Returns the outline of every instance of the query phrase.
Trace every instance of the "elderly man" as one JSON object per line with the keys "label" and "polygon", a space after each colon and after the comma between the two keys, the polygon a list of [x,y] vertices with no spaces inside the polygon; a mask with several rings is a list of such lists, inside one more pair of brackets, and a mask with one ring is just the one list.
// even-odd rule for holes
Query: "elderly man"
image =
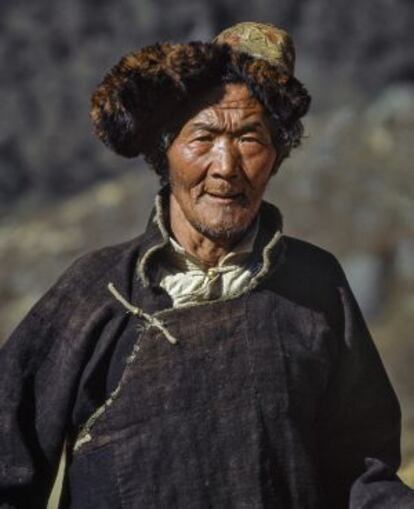
{"label": "elderly man", "polygon": [[276,207],[262,200],[267,184],[302,135],[301,117],[306,113],[311,98],[293,74],[294,50],[289,35],[270,25],[243,23],[222,32],[213,43],[160,44],[126,56],[109,72],[93,96],[91,117],[98,137],[119,154],[129,157],[143,154],[164,183],[144,234],[128,243],[99,250],[76,261],[27,316],[1,351],[0,488],[0,507],[44,508],[62,448],[66,444],[67,462],[61,506],[73,508],[174,509],[317,509],[414,507],[409,489],[398,480],[400,418],[399,405],[340,266],[332,254],[310,244],[282,234],[282,217]]}

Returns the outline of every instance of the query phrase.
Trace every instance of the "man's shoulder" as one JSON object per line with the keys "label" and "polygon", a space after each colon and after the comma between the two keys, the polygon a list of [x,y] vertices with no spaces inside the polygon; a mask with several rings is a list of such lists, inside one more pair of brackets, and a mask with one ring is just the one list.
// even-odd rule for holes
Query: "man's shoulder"
{"label": "man's shoulder", "polygon": [[105,283],[110,279],[127,278],[129,273],[133,270],[140,251],[142,234],[132,239],[116,244],[101,247],[83,254],[74,260],[58,279],[55,285],[61,288],[67,288],[75,292],[85,292],[98,285]]}
{"label": "man's shoulder", "polygon": [[105,268],[122,261],[134,253],[138,253],[141,244],[140,242],[142,235],[130,239],[116,244],[112,244],[104,246],[88,251],[84,253],[74,260],[72,267],[84,268],[88,267]]}
{"label": "man's shoulder", "polygon": [[325,269],[328,267],[336,268],[341,265],[335,255],[327,249],[303,239],[287,235],[283,235],[284,240],[286,247],[286,254],[293,262],[300,262],[306,265],[311,264],[315,266],[319,266]]}
{"label": "man's shoulder", "polygon": [[320,312],[330,317],[329,319],[336,323],[338,319],[340,311],[338,290],[346,284],[346,279],[340,264],[335,255],[328,250],[305,240],[283,234],[283,259],[269,281],[272,289],[280,296],[286,300],[292,302],[297,306]]}
{"label": "man's shoulder", "polygon": [[303,284],[321,288],[340,286],[344,284],[346,279],[345,275],[340,263],[335,255],[327,249],[302,239],[287,235],[283,236],[285,248],[283,270],[287,277],[299,281]]}

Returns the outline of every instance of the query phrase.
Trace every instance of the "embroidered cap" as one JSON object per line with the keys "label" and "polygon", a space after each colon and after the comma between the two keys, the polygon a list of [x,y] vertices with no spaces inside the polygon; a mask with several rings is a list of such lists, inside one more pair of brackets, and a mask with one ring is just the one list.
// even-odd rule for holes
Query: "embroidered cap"
{"label": "embroidered cap", "polygon": [[230,45],[233,50],[244,52],[256,58],[267,60],[270,64],[279,66],[285,69],[288,74],[293,75],[295,62],[295,50],[292,38],[287,32],[270,24],[266,24],[254,22],[242,22],[226,29],[214,38],[212,42],[221,44],[226,43]]}

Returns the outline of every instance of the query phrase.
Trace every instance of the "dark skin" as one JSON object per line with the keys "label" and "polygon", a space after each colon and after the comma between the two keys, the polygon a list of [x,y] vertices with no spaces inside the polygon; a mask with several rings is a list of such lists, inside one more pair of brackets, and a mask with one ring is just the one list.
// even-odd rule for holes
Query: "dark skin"
{"label": "dark skin", "polygon": [[261,103],[252,96],[245,84],[233,83],[223,85],[219,98],[215,100],[207,100],[207,104],[196,111],[185,123],[167,151],[171,189],[170,210],[170,225],[173,235],[186,251],[196,257],[207,266],[213,266],[233,248],[256,218],[263,196],[270,178],[277,170],[277,154],[272,139],[266,112]]}

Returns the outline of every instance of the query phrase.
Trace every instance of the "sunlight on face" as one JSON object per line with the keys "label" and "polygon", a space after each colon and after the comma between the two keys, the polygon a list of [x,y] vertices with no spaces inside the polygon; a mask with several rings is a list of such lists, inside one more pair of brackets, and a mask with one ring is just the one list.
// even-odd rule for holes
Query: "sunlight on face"
{"label": "sunlight on face", "polygon": [[275,172],[276,151],[272,141],[270,129],[265,110],[261,103],[252,97],[245,84],[227,84],[205,96],[204,105],[184,125],[167,152],[173,206],[178,206],[189,223],[201,233],[213,239],[228,238],[235,238],[245,231],[256,217],[261,201],[271,175]]}

